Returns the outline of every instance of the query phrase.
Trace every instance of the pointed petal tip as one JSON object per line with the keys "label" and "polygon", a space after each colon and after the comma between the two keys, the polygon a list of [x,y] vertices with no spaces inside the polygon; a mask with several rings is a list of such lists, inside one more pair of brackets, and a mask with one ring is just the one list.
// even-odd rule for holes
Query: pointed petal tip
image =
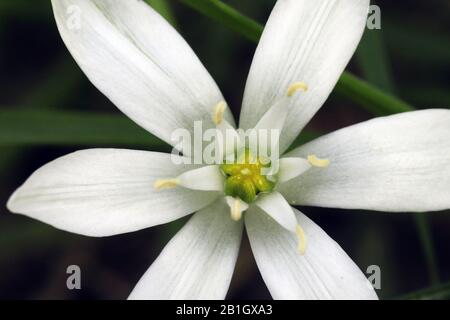
{"label": "pointed petal tip", "polygon": [[16,209],[15,208],[15,201],[17,197],[17,195],[20,190],[20,188],[19,188],[15,190],[8,199],[6,205],[7,210],[11,212],[12,213],[18,213]]}

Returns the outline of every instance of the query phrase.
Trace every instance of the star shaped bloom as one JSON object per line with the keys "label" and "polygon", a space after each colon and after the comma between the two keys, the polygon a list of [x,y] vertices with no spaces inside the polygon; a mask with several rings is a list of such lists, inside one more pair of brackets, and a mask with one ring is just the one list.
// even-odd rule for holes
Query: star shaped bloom
{"label": "star shaped bloom", "polygon": [[[436,109],[408,113],[367,121],[321,137],[282,156],[279,173],[273,181],[257,174],[262,162],[236,164],[215,166],[198,166],[173,163],[171,155],[153,152],[109,149],[84,150],[59,158],[36,171],[13,195],[7,204],[10,210],[39,220],[64,230],[89,236],[108,236],[130,232],[169,222],[196,212],[186,225],[176,234],[141,279],[131,294],[130,299],[224,299],[227,292],[237,257],[244,224],[261,274],[274,299],[377,299],[376,294],[361,271],[347,255],[322,229],[291,205],[299,205],[387,211],[391,212],[443,210],[450,207],[450,111]],[[202,121],[204,128],[232,129],[235,123],[217,86],[185,41],[169,24],[142,1],[104,0],[53,0],[52,4],[59,30],[66,45],[77,62],[95,86],[129,117],[151,133],[172,144],[171,134],[181,127],[193,133],[195,121]],[[278,0],[267,24],[255,56],[247,83],[240,120],[240,128],[282,128],[279,144],[280,150],[284,152],[328,97],[356,48],[364,30],[369,4],[369,0]],[[79,29],[68,21],[74,7],[80,14]]]}

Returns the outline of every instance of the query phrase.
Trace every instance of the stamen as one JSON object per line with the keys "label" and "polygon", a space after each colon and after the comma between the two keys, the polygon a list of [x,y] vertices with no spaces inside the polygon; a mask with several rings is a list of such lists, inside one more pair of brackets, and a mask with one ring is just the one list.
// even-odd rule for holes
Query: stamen
{"label": "stamen", "polygon": [[304,255],[306,251],[307,244],[307,240],[306,235],[304,231],[300,225],[297,225],[296,228],[296,234],[298,238],[298,251],[300,255]]}
{"label": "stamen", "polygon": [[214,108],[212,119],[216,127],[218,134],[216,137],[217,148],[216,155],[226,157],[233,153],[240,148],[241,145],[240,136],[234,127],[224,118],[224,114],[228,106],[225,101],[220,101]]}
{"label": "stamen", "polygon": [[154,184],[154,188],[157,190],[170,189],[174,188],[178,186],[180,182],[179,179],[175,178],[176,179],[164,179],[156,180]]}
{"label": "stamen", "polygon": [[268,177],[263,170],[266,169],[270,169],[270,164],[266,165],[261,164],[259,157],[255,156],[249,149],[245,149],[238,152],[236,160],[232,163],[226,163],[221,165],[220,168],[226,180],[225,183],[225,194],[233,199],[234,198],[238,198],[247,204],[251,203],[255,201],[259,193],[272,192],[277,182],[268,180]]}
{"label": "stamen", "polygon": [[291,97],[300,90],[304,91],[305,93],[308,89],[308,87],[306,83],[302,82],[295,82],[288,88],[288,92],[287,93],[288,97]]}
{"label": "stamen", "polygon": [[324,168],[328,167],[330,165],[330,161],[327,159],[321,159],[319,158],[315,155],[308,155],[307,159],[310,164],[315,167]]}
{"label": "stamen", "polygon": [[242,217],[242,213],[241,209],[240,202],[239,200],[235,200],[231,208],[231,218],[235,221],[239,221]]}
{"label": "stamen", "polygon": [[223,120],[223,115],[227,107],[227,105],[225,101],[221,101],[215,106],[214,111],[213,120],[215,124],[216,125],[220,125]]}
{"label": "stamen", "polygon": [[231,219],[235,221],[239,221],[242,217],[242,213],[248,209],[248,204],[238,198],[234,198],[227,195],[226,199],[228,206],[229,204],[230,209],[230,213]]}

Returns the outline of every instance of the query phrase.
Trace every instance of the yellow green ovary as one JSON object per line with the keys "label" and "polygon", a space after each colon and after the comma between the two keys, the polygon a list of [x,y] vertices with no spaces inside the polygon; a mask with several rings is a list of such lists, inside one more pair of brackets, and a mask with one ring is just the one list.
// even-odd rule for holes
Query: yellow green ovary
{"label": "yellow green ovary", "polygon": [[235,164],[225,164],[221,165],[221,171],[226,175],[225,190],[225,194],[234,197],[238,197],[243,201],[247,203],[252,203],[256,198],[259,193],[266,192],[271,192],[275,186],[275,182],[269,180],[268,176],[262,174],[262,168],[270,168],[270,163],[264,165],[260,158],[253,157],[249,150],[246,150],[241,157],[239,157]]}

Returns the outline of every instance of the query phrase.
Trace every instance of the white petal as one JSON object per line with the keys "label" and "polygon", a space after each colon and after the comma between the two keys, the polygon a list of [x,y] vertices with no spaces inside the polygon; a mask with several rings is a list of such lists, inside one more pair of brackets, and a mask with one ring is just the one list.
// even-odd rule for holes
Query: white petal
{"label": "white petal", "polygon": [[280,193],[276,192],[272,192],[267,194],[261,194],[258,198],[255,204],[265,212],[284,228],[294,233],[296,232],[297,222],[295,215],[292,208],[283,197]]}
{"label": "white petal", "polygon": [[304,255],[298,254],[296,241],[292,233],[279,226],[276,222],[259,210],[250,209],[246,215],[246,226],[252,249],[261,274],[271,294],[274,299],[321,299],[325,300],[334,299],[377,299],[374,290],[362,272],[334,240],[329,237],[322,229],[296,209],[298,222],[302,227],[308,239],[308,246]]}
{"label": "white petal", "polygon": [[188,171],[179,176],[180,184],[183,187],[195,190],[212,191],[222,191],[224,187],[225,180],[223,174],[222,174],[218,165],[211,165],[200,168]]}
{"label": "white petal", "polygon": [[195,214],[191,219],[175,236],[164,249],[160,255],[140,280],[134,289],[129,298],[134,300],[155,299],[191,300],[204,299],[225,299],[235,265],[241,240],[243,223],[231,220],[228,207],[222,199]]}
{"label": "white petal", "polygon": [[[69,50],[81,68],[96,87],[101,91],[122,111],[142,127],[169,143],[173,143],[170,138],[174,130],[182,128],[193,131],[194,121],[203,120],[204,129],[214,127],[211,117],[214,107],[223,98],[216,84],[186,42],[165,20],[143,1],[103,0],[52,0],[53,9],[60,34]],[[226,110],[225,116],[230,122],[234,123],[230,112]]]}
{"label": "white petal", "polygon": [[366,22],[369,4],[369,0],[278,0],[266,26],[255,56],[247,83],[241,116],[240,127],[246,129],[253,128],[268,109],[278,101],[284,97],[289,86],[296,82],[305,82],[309,88],[307,92],[298,94],[293,98],[288,107],[290,110],[285,127],[281,136],[280,151],[284,151],[327,99],[354,52],[361,38]]}
{"label": "white petal", "polygon": [[277,183],[283,183],[295,178],[309,170],[311,167],[310,163],[306,159],[300,158],[282,158],[279,162],[279,171],[277,177]]}
{"label": "white petal", "polygon": [[219,195],[215,192],[202,192],[179,188],[158,191],[154,189],[154,182],[158,179],[176,176],[186,170],[187,166],[177,166],[171,163],[171,155],[159,153],[140,151],[105,149],[95,149],[76,152],[49,163],[38,170],[13,194],[8,203],[9,210],[42,221],[60,229],[89,236],[107,236],[130,232],[176,220],[210,204]]}
{"label": "white petal", "polygon": [[313,168],[301,176],[280,186],[279,190],[291,203],[316,206],[401,212],[408,211],[420,212],[450,209],[450,111],[435,109],[400,114],[368,121],[334,132],[309,143],[291,152],[288,156],[304,157],[311,153],[330,159],[329,168]]}
{"label": "white petal", "polygon": [[289,113],[289,108],[288,110],[289,103],[292,98],[286,96],[270,108],[261,118],[256,125],[254,129],[257,130],[276,130],[281,132],[285,124],[287,117]]}

